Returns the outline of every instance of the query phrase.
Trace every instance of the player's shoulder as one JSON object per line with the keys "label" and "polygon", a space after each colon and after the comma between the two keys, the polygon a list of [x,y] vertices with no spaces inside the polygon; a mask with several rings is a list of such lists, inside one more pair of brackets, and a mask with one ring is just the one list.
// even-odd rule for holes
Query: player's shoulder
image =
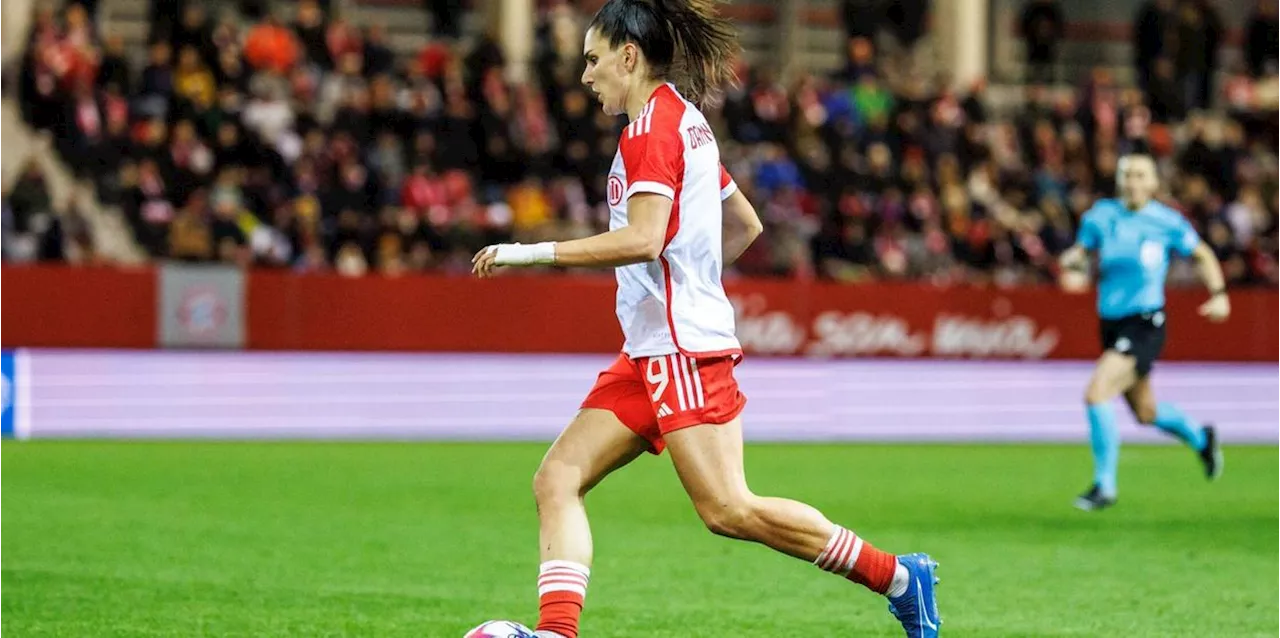
{"label": "player's shoulder", "polygon": [[634,120],[625,127],[621,137],[624,146],[629,146],[642,141],[679,140],[681,123],[692,105],[683,99],[676,90],[665,83],[651,97]]}
{"label": "player's shoulder", "polygon": [[687,115],[698,110],[695,106],[684,98],[673,85],[667,83],[656,89],[650,101],[654,106],[655,118],[676,125]]}
{"label": "player's shoulder", "polygon": [[1155,218],[1163,222],[1175,224],[1180,224],[1186,221],[1184,214],[1178,209],[1166,203],[1158,201],[1152,201],[1149,207],[1150,214]]}

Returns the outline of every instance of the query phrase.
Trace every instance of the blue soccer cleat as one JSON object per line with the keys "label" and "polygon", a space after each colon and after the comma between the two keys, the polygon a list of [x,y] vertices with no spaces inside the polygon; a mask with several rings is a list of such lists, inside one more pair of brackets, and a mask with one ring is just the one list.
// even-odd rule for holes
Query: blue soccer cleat
{"label": "blue soccer cleat", "polygon": [[910,578],[907,590],[903,595],[889,599],[889,611],[898,619],[909,638],[932,638],[939,635],[939,627],[942,622],[937,609],[934,587],[939,581],[933,573],[939,564],[922,552],[897,556],[897,561],[907,569]]}

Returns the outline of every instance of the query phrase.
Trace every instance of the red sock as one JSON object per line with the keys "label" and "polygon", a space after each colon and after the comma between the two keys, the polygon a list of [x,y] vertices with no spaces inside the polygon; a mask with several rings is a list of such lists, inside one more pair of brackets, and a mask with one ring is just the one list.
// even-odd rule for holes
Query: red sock
{"label": "red sock", "polygon": [[586,566],[570,561],[548,561],[541,564],[538,585],[540,602],[539,619],[535,629],[551,631],[569,638],[577,638],[579,621],[584,604],[586,589],[589,577],[589,570]]}
{"label": "red sock", "polygon": [[896,557],[892,554],[879,550],[847,529],[837,526],[825,549],[813,563],[821,569],[844,576],[851,581],[861,584],[877,593],[884,594],[888,590],[893,578],[897,565]]}

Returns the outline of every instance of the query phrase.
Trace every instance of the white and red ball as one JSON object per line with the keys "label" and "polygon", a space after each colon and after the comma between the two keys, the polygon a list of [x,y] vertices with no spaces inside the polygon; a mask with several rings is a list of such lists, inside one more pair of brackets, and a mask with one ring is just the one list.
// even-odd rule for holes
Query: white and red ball
{"label": "white and red ball", "polygon": [[534,634],[532,630],[514,621],[500,620],[490,620],[465,633],[464,638],[533,638]]}

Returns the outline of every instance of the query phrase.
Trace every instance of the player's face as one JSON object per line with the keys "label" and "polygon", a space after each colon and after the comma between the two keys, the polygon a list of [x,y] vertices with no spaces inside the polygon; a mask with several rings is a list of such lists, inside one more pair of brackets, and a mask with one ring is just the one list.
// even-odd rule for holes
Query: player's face
{"label": "player's face", "polygon": [[585,68],[580,80],[600,102],[605,113],[616,116],[625,112],[625,108],[628,82],[631,73],[627,71],[628,57],[636,55],[636,45],[626,43],[616,48],[611,48],[608,40],[596,28],[588,29],[584,42],[584,52]]}
{"label": "player's face", "polygon": [[1155,196],[1158,186],[1158,182],[1154,164],[1150,159],[1142,157],[1131,157],[1124,159],[1120,167],[1119,181],[1121,197],[1130,208],[1136,208],[1144,205]]}

